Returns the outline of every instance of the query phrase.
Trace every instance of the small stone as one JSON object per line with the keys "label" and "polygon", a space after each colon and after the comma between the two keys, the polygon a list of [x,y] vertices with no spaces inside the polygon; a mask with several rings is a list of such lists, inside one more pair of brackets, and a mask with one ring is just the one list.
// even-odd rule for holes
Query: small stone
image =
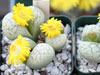
{"label": "small stone", "polygon": [[67,63],[71,63],[71,59],[69,59],[68,58]]}
{"label": "small stone", "polygon": [[68,69],[70,72],[72,70],[71,66],[69,66]]}
{"label": "small stone", "polygon": [[100,63],[97,67],[97,72],[100,72]]}
{"label": "small stone", "polygon": [[66,53],[67,51],[65,48],[63,51],[62,49],[62,53]]}
{"label": "small stone", "polygon": [[6,58],[6,63],[8,66],[8,62],[9,54]]}
{"label": "small stone", "polygon": [[13,67],[10,69],[13,74],[15,72],[15,68]]}
{"label": "small stone", "polygon": [[36,71],[35,70],[33,75],[41,75]]}
{"label": "small stone", "polygon": [[2,58],[6,58],[6,54],[2,54]]}
{"label": "small stone", "polygon": [[18,74],[18,75],[22,75],[23,73],[23,71],[19,71]]}
{"label": "small stone", "polygon": [[15,66],[15,67],[17,71],[23,70],[24,72],[25,66],[26,65],[17,65],[19,66]]}
{"label": "small stone", "polygon": [[47,72],[50,72],[52,69],[52,67],[46,67]]}
{"label": "small stone", "polygon": [[70,71],[66,74],[70,75],[71,72]]}
{"label": "small stone", "polygon": [[78,27],[79,32],[80,31],[83,31],[84,27]]}
{"label": "small stone", "polygon": [[52,62],[46,67],[49,67],[54,66],[53,62]]}
{"label": "small stone", "polygon": [[56,62],[55,65],[55,66],[59,66],[61,63],[60,62]]}
{"label": "small stone", "polygon": [[93,69],[89,69],[90,72],[97,72]]}
{"label": "small stone", "polygon": [[56,57],[54,59],[54,63],[58,61]]}
{"label": "small stone", "polygon": [[32,71],[27,65],[26,68],[27,73],[31,75],[32,73]]}
{"label": "small stone", "polygon": [[1,75],[4,75],[3,71],[2,73],[1,71]]}
{"label": "small stone", "polygon": [[57,59],[60,60],[61,60],[61,55],[62,57],[61,53],[60,53],[56,55]]}
{"label": "small stone", "polygon": [[100,25],[99,21],[96,25],[100,26]]}
{"label": "small stone", "polygon": [[73,42],[71,40],[67,40],[68,44],[69,43]]}
{"label": "small stone", "polygon": [[68,58],[66,54],[67,53],[62,53],[62,60],[67,60]]}
{"label": "small stone", "polygon": [[80,71],[83,72],[88,73],[89,72],[88,69],[82,69],[81,67]]}
{"label": "small stone", "polygon": [[2,65],[0,68],[3,72],[4,71],[8,69],[8,67],[5,63],[5,65]]}
{"label": "small stone", "polygon": [[64,30],[65,33],[70,33],[70,26],[67,24]]}
{"label": "small stone", "polygon": [[27,74],[25,75],[32,75],[32,72],[27,72]]}
{"label": "small stone", "polygon": [[62,73],[63,72],[59,71],[59,75],[62,75]]}
{"label": "small stone", "polygon": [[68,70],[65,70],[64,73],[68,73]]}
{"label": "small stone", "polygon": [[67,45],[67,50],[71,50],[71,45]]}
{"label": "small stone", "polygon": [[25,74],[28,72],[24,71],[22,72]]}
{"label": "small stone", "polygon": [[17,75],[18,73],[16,70],[14,74]]}
{"label": "small stone", "polygon": [[42,71],[46,69],[44,68],[41,69]]}
{"label": "small stone", "polygon": [[91,69],[96,69],[97,65],[97,63],[89,62],[88,63],[88,68]]}
{"label": "small stone", "polygon": [[59,69],[57,67],[53,67],[53,69],[51,71],[51,75],[58,75],[59,73]]}
{"label": "small stone", "polygon": [[65,70],[65,67],[62,63],[59,67],[60,70],[63,71]]}
{"label": "small stone", "polygon": [[7,70],[5,70],[4,75],[9,75],[9,71]]}

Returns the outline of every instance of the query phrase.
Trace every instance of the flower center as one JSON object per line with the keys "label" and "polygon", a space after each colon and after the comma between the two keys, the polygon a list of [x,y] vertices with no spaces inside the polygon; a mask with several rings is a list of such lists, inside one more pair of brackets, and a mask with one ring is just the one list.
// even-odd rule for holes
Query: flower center
{"label": "flower center", "polygon": [[49,30],[55,30],[57,28],[55,26],[51,25],[48,26]]}
{"label": "flower center", "polygon": [[24,11],[20,11],[19,15],[20,15],[21,18],[26,19],[26,15],[27,16],[25,12]]}
{"label": "flower center", "polygon": [[11,52],[16,56],[19,54],[22,48],[20,45],[12,45],[11,48],[12,51]]}

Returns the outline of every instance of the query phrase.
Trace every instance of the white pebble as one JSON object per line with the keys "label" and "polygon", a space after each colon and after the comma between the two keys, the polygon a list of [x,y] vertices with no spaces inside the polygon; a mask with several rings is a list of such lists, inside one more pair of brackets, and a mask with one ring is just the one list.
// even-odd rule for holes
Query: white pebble
{"label": "white pebble", "polygon": [[52,67],[46,67],[47,72],[50,72],[52,69]]}
{"label": "white pebble", "polygon": [[6,54],[2,54],[2,58],[6,58]]}
{"label": "white pebble", "polygon": [[7,70],[5,70],[4,75],[9,75],[9,71]]}
{"label": "white pebble", "polygon": [[99,21],[96,25],[100,26],[100,25]]}
{"label": "white pebble", "polygon": [[60,62],[56,62],[55,65],[55,66],[59,66],[61,63]]}
{"label": "white pebble", "polygon": [[69,57],[65,54],[67,53],[62,53],[62,60],[67,60],[68,58]]}
{"label": "white pebble", "polygon": [[97,67],[97,72],[100,72],[100,63]]}
{"label": "white pebble", "polygon": [[70,25],[69,27],[68,23],[64,29],[64,32],[67,33],[71,32],[70,31]]}
{"label": "white pebble", "polygon": [[88,69],[82,69],[81,67],[80,71],[83,72],[88,73],[89,72]]}
{"label": "white pebble", "polygon": [[42,68],[41,71],[45,70],[45,68]]}
{"label": "white pebble", "polygon": [[59,67],[60,70],[63,71],[65,70],[65,67],[62,63]]}
{"label": "white pebble", "polygon": [[0,69],[3,71],[7,70],[8,68],[9,67],[5,64],[6,65],[1,65]]}
{"label": "white pebble", "polygon": [[67,45],[67,50],[71,50],[71,45]]}
{"label": "white pebble", "polygon": [[95,70],[93,69],[89,69],[90,72],[95,72]]}
{"label": "white pebble", "polygon": [[68,70],[65,70],[64,73],[68,73]]}
{"label": "white pebble", "polygon": [[71,63],[71,59],[69,59],[68,58],[67,63]]}
{"label": "white pebble", "polygon": [[46,67],[49,67],[54,66],[53,62],[52,62]]}
{"label": "white pebble", "polygon": [[59,73],[59,69],[57,67],[53,67],[53,69],[51,71],[51,75],[58,75]]}
{"label": "white pebble", "polygon": [[36,71],[34,71],[34,75],[41,75]]}
{"label": "white pebble", "polygon": [[84,27],[79,27],[78,29],[79,31],[83,31]]}
{"label": "white pebble", "polygon": [[4,75],[3,71],[2,73],[1,71],[1,75]]}
{"label": "white pebble", "polygon": [[18,75],[22,75],[23,73],[23,71],[19,71],[18,74]]}
{"label": "white pebble", "polygon": [[91,69],[96,69],[97,65],[97,63],[89,62],[88,63],[88,68]]}
{"label": "white pebble", "polygon": [[13,66],[11,69],[12,74],[13,73],[15,72],[15,68]]}
{"label": "white pebble", "polygon": [[63,72],[59,71],[59,75],[62,75],[62,73]]}
{"label": "white pebble", "polygon": [[61,60],[61,55],[62,57],[61,53],[60,53],[56,55],[57,59],[60,60]]}

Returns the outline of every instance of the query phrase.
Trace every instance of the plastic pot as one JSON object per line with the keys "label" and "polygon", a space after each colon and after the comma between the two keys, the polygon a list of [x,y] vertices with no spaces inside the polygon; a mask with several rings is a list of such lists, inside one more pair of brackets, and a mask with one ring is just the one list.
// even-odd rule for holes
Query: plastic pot
{"label": "plastic pot", "polygon": [[75,22],[74,26],[73,30],[74,28],[75,38],[75,44],[74,42],[75,46],[75,67],[77,74],[78,75],[100,75],[100,72],[86,73],[80,71],[78,67],[77,54],[77,40],[76,36],[77,38],[76,34],[78,27],[84,27],[87,23],[88,25],[91,24],[96,24],[98,22],[97,17],[98,16],[81,16],[83,17],[79,17]]}
{"label": "plastic pot", "polygon": [[[72,44],[71,49],[71,53],[72,57],[71,55],[72,60],[71,64],[72,66],[72,70],[70,74],[71,75],[72,75],[73,69],[73,25],[71,19],[69,17],[61,15],[57,16],[53,16],[49,17],[52,18],[52,17],[57,18],[57,19],[62,21],[63,25],[69,24],[71,28],[71,33],[72,37],[71,38],[72,41],[71,46]],[[0,21],[0,49],[2,49],[2,42],[1,44],[2,38],[2,33],[1,35],[2,30],[1,29],[2,23]],[[2,55],[2,50],[0,50],[0,65],[2,64],[2,60],[1,53]],[[67,69],[67,68],[66,67],[66,69]],[[1,72],[1,71],[0,70],[0,72]]]}

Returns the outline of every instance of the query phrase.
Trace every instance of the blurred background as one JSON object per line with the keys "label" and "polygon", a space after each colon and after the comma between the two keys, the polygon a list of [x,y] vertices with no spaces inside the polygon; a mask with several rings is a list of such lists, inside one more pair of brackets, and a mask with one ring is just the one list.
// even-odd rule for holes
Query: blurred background
{"label": "blurred background", "polygon": [[[50,0],[50,15],[66,15],[72,18],[72,19],[74,22],[76,18],[80,16],[85,16],[94,15],[98,15],[98,14],[100,11],[100,0]],[[0,19],[2,19],[4,15],[11,11],[12,11],[12,6],[19,2],[24,3],[26,5],[32,5],[32,0],[0,0]]]}

